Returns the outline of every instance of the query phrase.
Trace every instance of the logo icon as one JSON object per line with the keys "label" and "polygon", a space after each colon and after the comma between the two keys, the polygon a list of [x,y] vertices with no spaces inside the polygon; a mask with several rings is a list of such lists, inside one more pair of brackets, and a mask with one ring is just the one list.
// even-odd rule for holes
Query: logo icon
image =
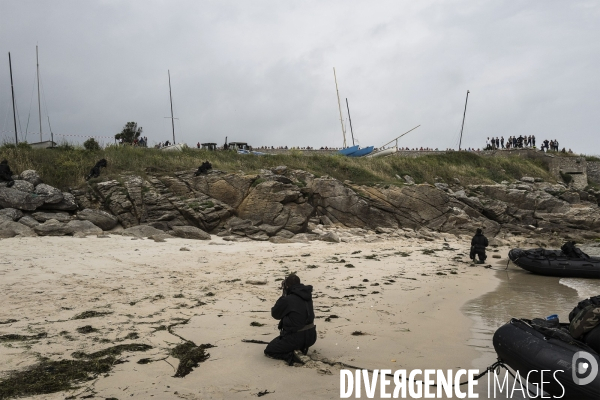
{"label": "logo icon", "polygon": [[575,353],[572,359],[572,377],[574,382],[578,385],[586,385],[590,383],[595,379],[598,374],[598,370],[599,368],[597,360],[589,353],[584,351],[580,351]]}

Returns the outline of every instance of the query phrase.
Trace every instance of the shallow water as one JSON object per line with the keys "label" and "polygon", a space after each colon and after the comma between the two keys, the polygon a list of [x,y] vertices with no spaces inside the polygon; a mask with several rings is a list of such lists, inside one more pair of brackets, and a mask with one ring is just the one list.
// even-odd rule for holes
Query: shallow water
{"label": "shallow water", "polygon": [[[500,281],[496,289],[482,296],[467,303],[463,308],[463,312],[473,320],[472,334],[468,344],[480,351],[480,357],[472,361],[473,367],[481,371],[496,361],[497,357],[492,344],[492,338],[495,330],[506,323],[512,318],[544,318],[552,314],[558,314],[560,322],[568,322],[568,314],[576,306],[578,302],[586,298],[600,294],[600,280],[590,279],[548,277],[536,275],[523,270],[511,263],[506,270],[507,259],[497,262],[489,272],[494,274]],[[480,397],[487,398],[487,379],[483,377],[479,386]],[[596,246],[581,248],[591,256],[600,256],[600,247]]]}

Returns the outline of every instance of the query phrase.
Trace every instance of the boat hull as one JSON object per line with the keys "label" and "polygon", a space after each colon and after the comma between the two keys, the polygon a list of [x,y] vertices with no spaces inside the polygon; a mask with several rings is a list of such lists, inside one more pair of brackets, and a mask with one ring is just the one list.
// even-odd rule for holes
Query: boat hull
{"label": "boat hull", "polygon": [[385,156],[393,154],[397,152],[397,148],[396,147],[392,147],[394,148],[391,148],[375,152],[372,153],[366,156],[367,157],[371,158],[372,157],[378,157]]}
{"label": "boat hull", "polygon": [[[518,372],[524,384],[530,371],[538,371],[530,373],[528,382],[539,386],[543,378],[543,390],[553,396],[559,397],[564,392],[562,399],[600,399],[600,374],[590,383],[586,385],[579,385],[574,382],[572,370],[573,358],[578,351],[586,351],[600,366],[600,355],[590,350],[586,350],[582,347],[567,343],[559,339],[546,337],[543,333],[536,330],[522,320],[514,319],[497,329],[493,337],[493,346],[500,360],[514,370]],[[551,371],[540,375],[541,370]]]}
{"label": "boat hull", "polygon": [[541,275],[564,277],[570,277],[600,279],[600,258],[592,257],[588,259],[574,258],[567,257],[559,250],[531,249],[533,250],[513,249],[509,253],[509,257],[513,263],[521,268],[533,273]]}
{"label": "boat hull", "polygon": [[354,145],[356,146],[349,147],[338,151],[338,155],[339,154],[347,156],[359,150],[359,146],[358,145]]}
{"label": "boat hull", "polygon": [[374,150],[374,146],[369,146],[371,147],[364,148],[352,153],[347,156],[351,157],[360,157],[365,156],[369,154]]}

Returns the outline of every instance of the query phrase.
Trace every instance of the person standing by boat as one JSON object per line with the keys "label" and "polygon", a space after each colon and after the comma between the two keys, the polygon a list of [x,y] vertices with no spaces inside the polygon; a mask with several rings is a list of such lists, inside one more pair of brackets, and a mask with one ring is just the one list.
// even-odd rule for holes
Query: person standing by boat
{"label": "person standing by boat", "polygon": [[470,258],[475,262],[476,255],[479,259],[479,264],[483,264],[487,257],[486,254],[485,249],[488,245],[488,239],[482,234],[482,229],[478,228],[475,235],[472,239],[471,243],[471,247]]}

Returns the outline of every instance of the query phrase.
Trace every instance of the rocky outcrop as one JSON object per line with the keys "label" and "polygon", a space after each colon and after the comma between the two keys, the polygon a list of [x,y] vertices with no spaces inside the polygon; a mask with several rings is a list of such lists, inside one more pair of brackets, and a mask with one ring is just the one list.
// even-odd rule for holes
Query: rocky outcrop
{"label": "rocky outcrop", "polygon": [[[125,228],[124,234],[140,237],[180,237],[209,240],[211,232],[228,240],[270,240],[274,242],[293,242],[319,239],[334,242],[345,241],[347,232],[371,240],[378,240],[376,234],[410,236],[409,232],[419,232],[417,236],[434,231],[453,234],[470,234],[481,226],[488,236],[542,232],[567,234],[573,237],[597,237],[600,230],[600,191],[574,189],[562,184],[543,182],[540,178],[524,177],[519,181],[488,185],[462,186],[459,180],[444,183],[440,178],[434,185],[405,183],[399,177],[397,185],[356,185],[349,181],[342,182],[326,176],[318,178],[307,172],[281,166],[252,175],[235,174],[214,170],[196,177],[191,170],[167,175],[155,174],[150,171],[144,176],[123,175],[117,179],[91,184],[84,188],[64,192],[42,183],[34,170],[21,174],[12,189],[0,185],[0,213],[5,231],[4,237],[33,234],[44,235],[85,235],[113,229],[119,225]],[[343,227],[348,231],[334,231],[338,227]]]}

